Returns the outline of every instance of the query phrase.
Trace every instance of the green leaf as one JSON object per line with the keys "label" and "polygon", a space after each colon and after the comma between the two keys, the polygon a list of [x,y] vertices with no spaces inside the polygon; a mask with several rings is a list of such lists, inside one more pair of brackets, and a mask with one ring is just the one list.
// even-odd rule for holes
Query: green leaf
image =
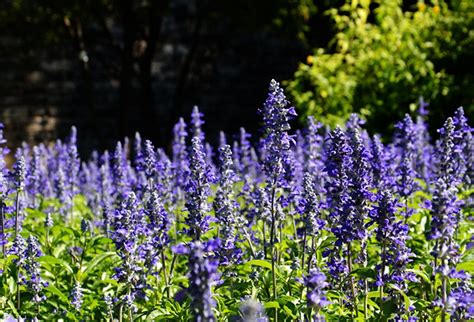
{"label": "green leaf", "polygon": [[88,274],[104,261],[107,258],[112,256],[116,254],[115,252],[107,252],[98,255],[93,258],[82,270],[78,275],[78,280],[81,281],[86,278]]}
{"label": "green leaf", "polygon": [[255,260],[251,260],[246,263],[247,265],[256,266],[272,270],[272,265],[268,261],[256,259]]}
{"label": "green leaf", "polygon": [[404,299],[405,304],[405,308],[408,312],[410,305],[410,301],[408,297],[405,292],[395,285],[391,284],[388,284],[388,286],[398,292]]}
{"label": "green leaf", "polygon": [[58,296],[60,300],[64,302],[64,303],[68,303],[69,301],[68,297],[57,288],[51,283],[50,283],[46,289],[50,291],[52,293]]}
{"label": "green leaf", "polygon": [[430,279],[426,273],[418,269],[406,269],[406,271],[411,272],[422,278],[425,282],[429,284],[431,283]]}
{"label": "green leaf", "polygon": [[65,261],[49,255],[47,255],[39,258],[39,262],[42,263],[44,263],[52,265],[58,265],[62,267],[67,270],[70,274],[73,274],[73,270],[69,264]]}
{"label": "green leaf", "polygon": [[271,302],[267,302],[264,304],[264,308],[267,309],[276,308],[280,308],[280,304],[276,301],[269,301]]}
{"label": "green leaf", "polygon": [[457,265],[457,269],[459,270],[463,270],[471,274],[471,275],[474,274],[474,261],[467,261],[469,262],[464,262]]}

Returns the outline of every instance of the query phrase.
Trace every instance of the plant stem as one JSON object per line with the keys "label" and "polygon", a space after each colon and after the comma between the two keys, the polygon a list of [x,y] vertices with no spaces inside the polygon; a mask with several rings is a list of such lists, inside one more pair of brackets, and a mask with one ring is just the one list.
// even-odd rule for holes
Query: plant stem
{"label": "plant stem", "polygon": [[[446,321],[446,316],[448,303],[447,302],[447,279],[445,275],[443,273],[441,277],[442,281],[442,312],[441,321],[444,322]],[[445,265],[444,259],[442,264]]]}
{"label": "plant stem", "polygon": [[15,236],[14,236],[16,239],[19,229],[19,214],[20,202],[20,198],[21,190],[19,190],[17,191],[16,202],[16,208],[15,225]]}
{"label": "plant stem", "polygon": [[[358,316],[358,307],[356,294],[354,280],[353,276],[350,277],[351,290],[353,298],[356,317]],[[347,251],[349,275],[350,274],[352,273],[352,255],[351,246],[350,242],[348,243],[347,244]]]}
{"label": "plant stem", "polygon": [[[270,235],[271,253],[272,273],[273,295],[273,299],[275,302],[277,297],[276,282],[275,261],[277,254],[275,247],[275,242],[276,216],[275,209],[276,185],[276,181],[274,178],[272,186],[271,203],[271,228]],[[279,309],[275,308],[274,316],[276,321],[278,321],[278,310]]]}
{"label": "plant stem", "polygon": [[4,218],[4,204],[2,199],[0,202],[1,211],[0,212],[1,236],[2,240],[2,257],[5,258],[6,248],[5,242],[7,242],[3,239],[5,239],[5,235]]}
{"label": "plant stem", "polygon": [[168,282],[168,278],[166,268],[166,260],[164,252],[164,249],[161,253],[161,258],[163,269],[163,277],[165,284],[166,289],[167,297],[170,298],[170,294]]}
{"label": "plant stem", "polygon": [[244,232],[245,238],[246,238],[250,248],[251,254],[254,259],[256,258],[255,253],[253,246],[253,244],[249,235],[247,231],[244,228]]}
{"label": "plant stem", "polygon": [[302,258],[301,267],[304,271],[304,264],[306,249],[307,234],[306,229],[304,229],[303,236],[303,245]]}

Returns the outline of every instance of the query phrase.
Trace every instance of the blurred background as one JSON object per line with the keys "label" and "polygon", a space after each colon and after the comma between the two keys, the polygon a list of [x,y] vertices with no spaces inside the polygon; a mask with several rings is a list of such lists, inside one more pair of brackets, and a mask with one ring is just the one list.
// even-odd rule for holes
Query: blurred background
{"label": "blurred background", "polygon": [[368,130],[389,136],[395,122],[406,113],[415,113],[420,96],[429,103],[429,122],[433,130],[460,105],[464,106],[467,116],[473,119],[474,4],[472,0],[431,1],[367,0],[219,0],[3,0],[0,5],[0,121],[4,123],[9,146],[14,147],[23,141],[34,143],[66,137],[72,124],[78,127],[80,149],[84,155],[95,149],[111,148],[116,141],[137,131],[162,146],[169,146],[172,128],[181,115],[187,120],[194,104],[205,114],[205,130],[210,141],[217,141],[219,129],[232,136],[242,125],[255,134],[261,121],[257,111],[265,100],[270,79],[281,81],[291,102],[297,107],[301,120],[294,126],[302,126],[305,116],[312,114],[321,122],[332,125],[343,122],[353,112],[360,113],[367,121]]}

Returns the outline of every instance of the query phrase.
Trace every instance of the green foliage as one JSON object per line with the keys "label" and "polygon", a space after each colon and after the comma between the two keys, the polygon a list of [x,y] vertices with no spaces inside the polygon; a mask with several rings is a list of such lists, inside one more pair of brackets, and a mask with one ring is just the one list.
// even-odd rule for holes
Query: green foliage
{"label": "green foliage", "polygon": [[474,5],[472,1],[461,0],[448,3],[441,1],[434,4],[419,2],[413,11],[403,11],[401,0],[367,0],[361,1],[351,0],[341,7],[328,10],[327,14],[333,19],[337,31],[331,43],[331,49],[319,48],[300,65],[292,80],[287,82],[287,87],[302,116],[315,115],[319,120],[332,125],[343,122],[351,112],[357,112],[369,119],[369,127],[380,132],[386,132],[387,125],[400,118],[407,112],[409,107],[413,110],[416,102],[421,95],[430,103],[430,108],[435,116],[431,121],[436,122],[447,113],[446,109],[452,109],[464,103],[468,114],[473,112],[472,100],[473,78],[468,67],[472,60],[473,34],[473,15]]}

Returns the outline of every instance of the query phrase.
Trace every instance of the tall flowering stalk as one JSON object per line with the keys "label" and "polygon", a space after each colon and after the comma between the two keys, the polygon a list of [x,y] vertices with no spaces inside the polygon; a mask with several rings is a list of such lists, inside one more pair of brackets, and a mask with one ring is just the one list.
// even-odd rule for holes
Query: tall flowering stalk
{"label": "tall flowering stalk", "polygon": [[5,256],[6,252],[7,236],[5,230],[5,220],[6,222],[5,213],[5,201],[8,191],[8,171],[5,162],[5,156],[8,152],[8,148],[4,147],[6,140],[3,133],[4,125],[0,122],[0,230],[0,244],[2,248],[2,256]]}
{"label": "tall flowering stalk", "polygon": [[436,178],[431,207],[432,218],[430,238],[435,241],[435,245],[433,249],[435,272],[441,274],[442,285],[441,294],[442,320],[446,320],[446,313],[449,309],[448,296],[448,279],[450,270],[455,267],[459,260],[459,246],[456,242],[454,236],[456,230],[459,223],[460,213],[460,203],[456,196],[458,191],[457,184],[459,183],[457,175],[454,171],[455,160],[454,159],[456,147],[454,140],[455,126],[452,118],[448,118],[440,132],[441,136],[438,154],[437,178]]}
{"label": "tall flowering stalk", "polygon": [[120,267],[116,268],[115,278],[125,286],[125,294],[121,297],[120,314],[125,307],[128,311],[129,319],[132,320],[132,313],[135,309],[134,302],[136,297],[143,296],[143,289],[146,285],[146,281],[141,264],[142,260],[139,255],[140,240],[143,233],[143,215],[138,206],[138,202],[135,195],[132,191],[124,200],[120,206],[116,211],[114,217],[112,238],[115,243],[118,254],[122,260]]}
{"label": "tall flowering stalk", "polygon": [[189,212],[186,223],[189,227],[188,234],[195,240],[199,240],[204,233],[208,231],[210,218],[206,213],[209,211],[209,205],[207,201],[208,197],[210,194],[210,185],[212,178],[210,174],[208,166],[205,160],[205,154],[203,150],[203,146],[201,140],[197,135],[192,140],[191,150],[189,154],[189,180],[186,189],[186,207]]}
{"label": "tall flowering stalk", "polygon": [[[387,189],[381,188],[377,194],[378,203],[371,215],[372,219],[376,224],[375,235],[377,240],[381,246],[381,251],[380,256],[381,260],[381,264],[377,266],[378,270],[376,285],[380,287],[380,307],[384,302],[384,286],[388,283],[393,283],[402,290],[407,291],[407,281],[416,281],[414,274],[406,271],[407,264],[411,262],[414,255],[406,244],[406,242],[409,238],[408,233],[408,225],[397,219],[396,215],[399,205]],[[404,304],[398,299],[396,306],[396,310],[397,317],[401,319],[404,313]]]}
{"label": "tall flowering stalk", "polygon": [[223,242],[219,251],[220,254],[221,264],[229,264],[238,260],[241,255],[241,250],[237,248],[235,244],[238,234],[238,230],[242,225],[244,219],[239,216],[238,204],[235,200],[233,186],[237,179],[233,170],[232,153],[229,145],[223,145],[219,150],[219,172],[218,189],[216,195],[214,206],[216,215],[219,225],[219,237]]}
{"label": "tall flowering stalk", "polygon": [[188,257],[188,270],[189,282],[188,293],[191,298],[191,308],[193,315],[193,321],[200,322],[214,322],[216,319],[213,310],[216,304],[212,297],[211,284],[217,276],[218,261],[211,258],[207,254],[217,249],[219,244],[215,241],[210,241],[204,244],[200,241],[195,241],[186,246],[181,245],[174,248],[174,251],[179,254],[186,254]]}
{"label": "tall flowering stalk", "polygon": [[[349,170],[349,174],[351,182],[350,187],[350,193],[351,205],[345,219],[347,226],[352,226],[352,233],[348,245],[348,256],[352,257],[350,244],[352,240],[360,242],[361,246],[358,260],[365,268],[367,265],[367,241],[369,237],[368,231],[366,227],[370,208],[370,203],[373,199],[373,195],[371,191],[372,180],[369,161],[370,155],[362,139],[361,134],[356,126],[347,128],[349,141],[352,151],[351,156],[352,162],[352,166]],[[367,278],[364,281],[364,318],[367,319],[368,283]]]}
{"label": "tall flowering stalk", "polygon": [[[263,127],[264,133],[263,132],[262,148],[264,152],[264,171],[266,175],[266,188],[270,197],[271,217],[270,237],[272,268],[273,292],[273,299],[277,299],[275,269],[275,259],[276,255],[274,250],[277,216],[277,192],[278,188],[282,183],[284,172],[284,156],[290,150],[293,139],[288,133],[290,129],[289,121],[296,116],[295,109],[291,106],[278,82],[272,79],[270,83],[268,96],[261,111],[264,123]],[[275,309],[275,318],[278,317]]]}
{"label": "tall flowering stalk", "polygon": [[26,164],[24,156],[20,154],[15,165],[14,170],[15,183],[16,193],[16,205],[15,228],[15,237],[17,236],[20,230],[20,207],[21,197],[25,189],[26,183],[26,177],[27,173]]}
{"label": "tall flowering stalk", "polygon": [[41,277],[40,269],[40,265],[38,259],[42,254],[38,240],[35,236],[29,236],[27,240],[27,245],[24,253],[25,261],[24,266],[25,274],[24,278],[27,289],[31,292],[32,296],[32,301],[36,304],[37,308],[37,314],[39,314],[39,303],[45,300],[46,298],[42,293],[43,288],[48,285]]}
{"label": "tall flowering stalk", "polygon": [[[406,222],[411,215],[411,212],[408,208],[409,197],[410,197],[412,193],[418,189],[418,185],[415,180],[417,176],[415,165],[416,155],[416,127],[411,117],[407,114],[406,114],[403,120],[396,125],[397,130],[394,142],[397,149],[397,155],[400,155],[396,171],[395,189],[399,195],[403,197],[405,202],[405,210],[404,214]],[[394,155],[395,159],[398,156]]]}
{"label": "tall flowering stalk", "polygon": [[186,173],[188,172],[188,160],[186,143],[186,139],[188,135],[186,128],[186,124],[181,117],[174,127],[173,132],[172,157],[174,179],[175,193],[177,201],[181,201],[183,197],[182,195],[182,191],[185,190],[187,179]]}
{"label": "tall flowering stalk", "polygon": [[[304,173],[303,193],[303,197],[300,203],[299,210],[303,224],[303,250],[302,254],[301,267],[304,268],[305,263],[305,259],[307,240],[308,236],[314,238],[323,227],[325,224],[324,220],[321,218],[321,214],[320,209],[321,209],[320,198],[316,194],[314,188],[314,178],[312,174],[308,172]],[[311,263],[308,263],[309,268]]]}
{"label": "tall flowering stalk", "polygon": [[[325,170],[328,176],[328,180],[326,185],[327,195],[327,204],[329,211],[328,218],[328,222],[331,232],[336,236],[336,242],[333,250],[324,253],[329,256],[328,266],[330,275],[336,280],[344,280],[352,270],[352,251],[348,249],[347,256],[347,261],[341,254],[343,251],[342,246],[346,244],[348,248],[353,238],[353,233],[357,231],[357,228],[353,230],[351,223],[346,216],[354,213],[351,210],[351,197],[350,193],[351,179],[350,181],[348,170],[352,168],[352,160],[351,158],[352,150],[348,144],[346,136],[340,127],[336,127],[329,135],[330,144],[327,150],[328,154],[326,157],[326,166]],[[350,279],[352,297],[353,301],[356,302],[356,292],[353,278]],[[341,289],[344,289],[346,285],[341,283]],[[355,302],[354,306],[357,307]]]}
{"label": "tall flowering stalk", "polygon": [[326,275],[318,270],[313,268],[303,279],[305,287],[307,288],[307,293],[306,298],[307,302],[307,306],[309,310],[309,320],[316,322],[323,322],[326,320],[320,314],[320,310],[324,307],[330,304],[326,296],[324,289],[330,285],[326,281]]}

